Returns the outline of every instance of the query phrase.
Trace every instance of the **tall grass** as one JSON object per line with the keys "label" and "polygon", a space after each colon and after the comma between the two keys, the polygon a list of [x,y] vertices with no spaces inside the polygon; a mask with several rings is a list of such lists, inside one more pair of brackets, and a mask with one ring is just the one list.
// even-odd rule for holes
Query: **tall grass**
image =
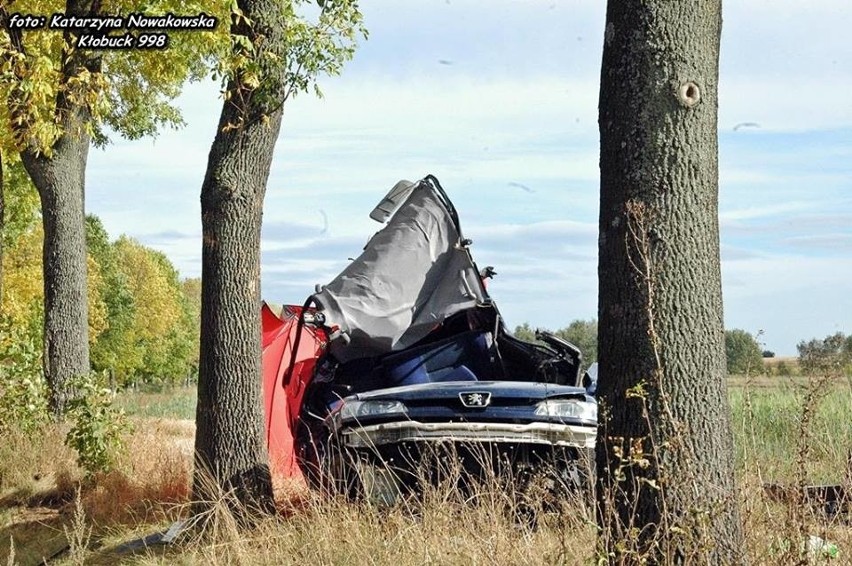
{"label": "tall grass", "polygon": [[852,446],[852,387],[845,380],[826,383],[824,394],[817,397],[808,426],[808,439],[801,439],[801,425],[809,384],[805,379],[793,382],[777,377],[775,387],[750,388],[746,386],[731,387],[729,391],[738,471],[742,472],[747,466],[760,467],[763,477],[775,481],[791,481],[796,475],[796,456],[800,441],[808,442],[810,450],[806,466],[808,475],[813,483],[839,483],[843,478],[849,451]]}
{"label": "tall grass", "polygon": [[289,499],[282,500],[280,516],[259,518],[249,530],[239,528],[228,513],[219,512],[227,507],[224,500],[212,506],[202,532],[192,531],[180,547],[161,554],[152,553],[140,560],[139,564],[168,564],[178,561],[187,564],[372,564],[402,566],[428,564],[532,564],[587,564],[593,559],[595,531],[589,508],[581,497],[567,497],[558,503],[526,500],[524,494],[487,475],[474,485],[466,478],[467,488],[463,492],[456,489],[460,477],[449,477],[438,483],[430,483],[419,496],[400,499],[393,505],[365,501],[351,502],[343,497],[330,497],[307,491],[291,492]]}
{"label": "tall grass", "polygon": [[[555,507],[543,507],[544,500],[522,499],[506,483],[492,482],[462,494],[450,482],[438,483],[419,500],[403,498],[399,504],[388,506],[320,496],[292,483],[279,492],[280,516],[259,518],[252,530],[236,528],[223,513],[214,532],[185,538],[178,544],[133,555],[115,552],[116,545],[166,527],[187,513],[193,433],[194,391],[177,389],[171,394],[121,394],[123,405],[136,424],[127,455],[121,460],[118,470],[86,484],[72,453],[62,442],[63,430],[49,426],[36,437],[4,436],[0,441],[0,504],[12,513],[0,510],[1,560],[5,550],[23,556],[25,540],[17,537],[12,548],[9,535],[19,536],[7,523],[19,522],[31,506],[52,507],[65,523],[75,548],[65,561],[93,563],[182,564],[368,564],[400,566],[426,564],[593,564],[596,560],[594,518],[586,502],[571,498]],[[803,542],[813,535],[837,544],[841,556],[827,564],[852,563],[852,532],[840,516],[831,519],[794,496],[786,499],[768,498],[764,483],[795,486],[802,473],[809,483],[850,483],[846,459],[852,450],[852,386],[846,381],[834,381],[823,396],[808,396],[808,382],[800,380],[787,385],[781,380],[756,387],[738,383],[730,389],[739,482],[748,557],[753,565],[807,564],[810,558],[801,552]],[[806,439],[802,437],[803,405],[810,402]],[[809,442],[808,462],[797,462],[803,440]],[[75,503],[76,488],[81,486],[79,500]],[[90,542],[88,549],[81,546],[82,539]]]}
{"label": "tall grass", "polygon": [[196,401],[197,393],[195,387],[176,387],[158,392],[138,392],[131,390],[122,391],[116,397],[115,404],[130,416],[150,418],[164,418],[190,420],[194,420],[195,416]]}

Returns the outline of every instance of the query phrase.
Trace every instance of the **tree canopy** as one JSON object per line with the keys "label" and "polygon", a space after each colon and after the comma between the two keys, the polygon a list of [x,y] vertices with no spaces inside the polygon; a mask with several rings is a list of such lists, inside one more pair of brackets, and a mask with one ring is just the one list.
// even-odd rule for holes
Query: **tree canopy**
{"label": "tree canopy", "polygon": [[[61,133],[61,123],[56,121],[57,101],[60,94],[71,97],[88,107],[90,118],[84,128],[97,145],[107,144],[112,134],[133,139],[156,134],[161,127],[177,127],[184,124],[179,109],[172,102],[187,81],[203,79],[220,58],[228,46],[227,23],[229,15],[227,2],[189,2],[181,0],[106,0],[99,3],[96,14],[128,14],[133,12],[194,14],[204,12],[218,18],[220,23],[215,30],[169,31],[169,48],[155,52],[136,49],[99,50],[100,68],[96,73],[82,68],[75,76],[63,78],[62,54],[71,39],[60,31],[41,29],[23,32],[8,28],[9,7],[0,8],[0,98],[10,102],[0,106],[0,130],[16,134],[0,136],[3,149],[20,150],[30,143],[39,151],[49,153]],[[66,2],[57,0],[15,0],[14,9],[20,13],[49,14],[66,12]]]}
{"label": "tree canopy", "polygon": [[195,327],[198,323],[183,292],[183,286],[174,267],[163,254],[145,247],[135,240],[122,236],[110,248],[115,262],[110,284],[105,287],[104,301],[113,311],[112,324],[92,351],[93,368],[114,371],[117,385],[145,384],[154,386],[178,383],[194,372]]}
{"label": "tree canopy", "polygon": [[[92,353],[92,369],[112,373],[117,387],[142,385],[159,386],[183,382],[197,372],[197,341],[199,312],[197,292],[198,279],[181,280],[176,269],[164,255],[124,236],[112,242],[97,216],[90,215],[87,220],[89,246],[88,269],[89,320],[88,337]],[[11,239],[3,265],[6,276],[6,292],[0,305],[0,354],[8,355],[26,343],[41,344],[43,313],[43,291],[40,255],[42,232],[40,225],[34,224]],[[39,367],[29,367],[29,373],[34,376],[40,375]],[[34,355],[40,360],[42,350],[38,347]]]}

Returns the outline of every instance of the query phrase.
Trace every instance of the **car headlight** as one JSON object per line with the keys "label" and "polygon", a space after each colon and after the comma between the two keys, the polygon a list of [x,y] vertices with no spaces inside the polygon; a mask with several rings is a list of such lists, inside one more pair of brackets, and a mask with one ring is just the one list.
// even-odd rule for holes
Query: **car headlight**
{"label": "car headlight", "polygon": [[592,402],[585,401],[577,399],[550,399],[540,402],[536,405],[535,414],[539,416],[545,416],[576,419],[592,421],[597,421],[597,404]]}
{"label": "car headlight", "polygon": [[402,402],[394,400],[367,400],[365,401],[354,400],[344,402],[343,406],[340,412],[340,417],[342,420],[361,419],[372,417],[406,414],[407,410],[405,406]]}

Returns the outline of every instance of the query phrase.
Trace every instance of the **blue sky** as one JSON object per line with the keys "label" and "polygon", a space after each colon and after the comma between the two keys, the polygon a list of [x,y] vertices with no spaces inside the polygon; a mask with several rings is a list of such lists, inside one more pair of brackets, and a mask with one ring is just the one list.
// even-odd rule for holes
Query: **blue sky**
{"label": "blue sky", "polygon": [[[301,303],[318,283],[330,281],[379,226],[366,216],[395,181],[436,174],[454,201],[479,266],[494,265],[499,274],[490,289],[511,326],[524,322],[556,329],[577,318],[595,318],[597,303],[598,134],[596,119],[605,4],[602,0],[405,0],[363,0],[362,5],[370,35],[341,76],[321,81],[324,99],[302,94],[288,103],[267,192],[264,220],[262,293],[271,302]],[[725,3],[720,77],[720,208],[725,326],[762,333],[766,348],[792,356],[799,340],[852,329],[852,109],[849,98],[852,87],[852,5],[845,1],[733,0]],[[183,130],[163,132],[156,140],[122,141],[90,154],[87,182],[87,211],[99,215],[112,236],[126,233],[166,253],[185,276],[199,276],[201,251],[199,191],[221,104],[217,84],[207,81],[188,86],[179,101],[188,125]]]}

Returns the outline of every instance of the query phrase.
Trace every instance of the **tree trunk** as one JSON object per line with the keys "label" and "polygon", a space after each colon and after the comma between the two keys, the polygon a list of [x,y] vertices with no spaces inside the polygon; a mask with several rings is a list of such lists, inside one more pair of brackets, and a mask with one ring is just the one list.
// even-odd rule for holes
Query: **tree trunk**
{"label": "tree trunk", "polygon": [[84,200],[85,170],[89,143],[87,136],[64,134],[54,146],[51,156],[37,155],[29,151],[22,152],[22,160],[40,195],[44,233],[43,262],[44,284],[44,374],[49,387],[51,409],[57,421],[64,414],[67,403],[73,396],[70,379],[89,371],[87,268],[84,215]]}
{"label": "tree trunk", "polygon": [[197,511],[203,510],[222,493],[231,493],[240,505],[265,511],[273,509],[271,480],[264,434],[261,381],[260,262],[260,236],[263,201],[275,143],[280,128],[284,95],[283,71],[274,63],[284,61],[284,24],[280,9],[273,0],[240,0],[239,7],[254,26],[250,28],[245,20],[232,24],[231,34],[244,36],[278,57],[256,56],[260,67],[260,86],[250,86],[242,82],[243,74],[238,71],[228,85],[229,99],[224,103],[201,192],[203,237],[202,266],[201,341],[195,447],[195,467],[193,493]]}
{"label": "tree trunk", "polygon": [[599,106],[601,188],[599,255],[599,393],[601,408],[597,455],[599,520],[602,548],[612,562],[638,562],[641,554],[654,563],[682,563],[696,560],[716,564],[735,564],[743,561],[741,528],[735,484],[729,409],[727,398],[719,252],[718,193],[717,96],[721,1],[609,0],[607,11]]}

